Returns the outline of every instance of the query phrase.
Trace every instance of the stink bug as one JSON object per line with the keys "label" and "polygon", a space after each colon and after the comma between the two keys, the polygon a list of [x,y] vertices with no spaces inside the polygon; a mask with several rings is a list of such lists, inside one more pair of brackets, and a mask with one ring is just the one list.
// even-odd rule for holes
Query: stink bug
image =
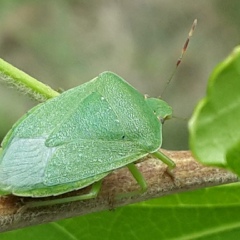
{"label": "stink bug", "polygon": [[[96,196],[100,189],[102,179],[114,170],[127,166],[141,187],[140,192],[146,190],[147,184],[133,163],[150,153],[168,165],[169,169],[175,168],[175,163],[165,155],[158,151],[162,143],[162,123],[172,115],[172,108],[163,100],[156,98],[147,98],[120,77],[111,72],[103,72],[99,76],[84,84],[69,90],[33,108],[16,123],[4,138],[0,152],[0,195],[12,194],[20,196],[43,197],[59,195],[94,184],[92,190],[89,194],[34,203],[28,206],[40,206],[67,202],[92,198]],[[178,66],[185,51],[196,23],[195,21],[177,64]]]}

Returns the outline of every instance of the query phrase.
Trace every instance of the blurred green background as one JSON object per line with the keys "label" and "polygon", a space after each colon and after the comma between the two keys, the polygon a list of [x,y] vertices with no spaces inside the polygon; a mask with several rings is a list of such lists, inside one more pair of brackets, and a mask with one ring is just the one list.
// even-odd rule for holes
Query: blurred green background
{"label": "blurred green background", "polygon": [[[198,18],[198,25],[183,61],[164,95],[164,99],[173,107],[175,116],[179,118],[189,118],[198,100],[204,96],[208,78],[214,66],[230,53],[234,46],[239,45],[240,2],[236,0],[228,1],[219,0],[211,1],[170,1],[156,0],[122,1],[112,0],[94,1],[60,0],[56,1],[0,0],[0,57],[47,84],[56,89],[62,88],[66,90],[89,80],[93,78],[103,71],[108,70],[115,72],[121,76],[141,92],[153,96],[159,96],[173,70],[194,19]],[[2,139],[13,123],[37,102],[0,83],[0,139]],[[169,149],[188,149],[188,141],[187,120],[174,119],[165,123],[164,128],[164,140],[163,147]]]}

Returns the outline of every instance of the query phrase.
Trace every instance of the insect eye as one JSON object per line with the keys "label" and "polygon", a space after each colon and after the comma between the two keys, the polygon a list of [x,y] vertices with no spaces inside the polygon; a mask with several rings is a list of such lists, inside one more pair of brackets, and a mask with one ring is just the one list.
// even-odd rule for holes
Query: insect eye
{"label": "insect eye", "polygon": [[125,135],[123,135],[122,138],[123,141],[125,139]]}

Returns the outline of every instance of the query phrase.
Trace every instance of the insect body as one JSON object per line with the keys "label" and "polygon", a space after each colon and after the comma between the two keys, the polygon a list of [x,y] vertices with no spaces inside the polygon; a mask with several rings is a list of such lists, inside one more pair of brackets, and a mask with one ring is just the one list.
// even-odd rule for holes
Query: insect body
{"label": "insect body", "polygon": [[[54,98],[33,108],[16,123],[6,136],[2,143],[2,151],[0,151],[0,194],[12,194],[20,196],[43,197],[57,195],[74,190],[83,188],[99,181],[114,170],[127,165],[134,176],[137,170],[133,163],[150,153],[161,159],[171,167],[175,166],[173,162],[161,153],[157,152],[162,143],[162,120],[171,117],[172,109],[167,103],[160,99],[146,98],[120,77],[110,72],[104,72],[94,79],[84,84],[69,90]],[[78,199],[84,199],[94,197],[89,195]],[[99,190],[101,184],[97,184],[95,190]],[[136,180],[141,183],[141,178]]]}
{"label": "insect body", "polygon": [[[165,155],[158,151],[162,143],[162,123],[172,115],[172,108],[163,100],[155,98],[146,98],[116,74],[109,72],[104,72],[94,79],[84,84],[69,90],[54,98],[33,108],[18,121],[8,133],[2,143],[2,150],[0,147],[0,195],[12,194],[20,196],[43,197],[58,195],[88,186],[93,184],[91,193],[79,196],[56,199],[40,202],[34,202],[27,205],[31,207],[48,205],[92,198],[97,196],[101,186],[101,180],[115,169],[127,166],[141,187],[140,192],[146,190],[147,184],[133,163],[150,153],[167,164],[170,169],[175,167],[175,163]],[[176,69],[181,62],[197,23],[195,19],[182,50],[181,55],[176,64]],[[133,192],[126,196],[131,196],[137,193]],[[168,82],[172,79],[175,69]]]}

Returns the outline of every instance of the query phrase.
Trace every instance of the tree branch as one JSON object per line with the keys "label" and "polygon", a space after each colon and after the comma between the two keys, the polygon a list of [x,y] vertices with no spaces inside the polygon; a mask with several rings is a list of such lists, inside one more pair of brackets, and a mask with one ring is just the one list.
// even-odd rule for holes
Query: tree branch
{"label": "tree branch", "polygon": [[[168,156],[174,160],[177,166],[173,171],[174,178],[167,174],[165,165],[160,161],[149,157],[143,161],[139,162],[137,165],[148,183],[148,190],[144,194],[129,198],[118,200],[113,200],[115,195],[124,192],[130,192],[140,188],[126,168],[115,171],[104,179],[102,189],[98,197],[94,199],[87,200],[38,208],[30,208],[24,209],[24,205],[27,201],[31,201],[31,198],[24,198],[13,196],[0,197],[0,230],[1,232],[37,224],[50,222],[62,219],[86,214],[110,209],[158,197],[175,193],[234,182],[238,182],[238,177],[235,175],[222,169],[203,166],[195,161],[192,157],[190,151],[164,151]],[[86,188],[81,190],[72,192],[66,196],[86,193],[91,188]]]}

